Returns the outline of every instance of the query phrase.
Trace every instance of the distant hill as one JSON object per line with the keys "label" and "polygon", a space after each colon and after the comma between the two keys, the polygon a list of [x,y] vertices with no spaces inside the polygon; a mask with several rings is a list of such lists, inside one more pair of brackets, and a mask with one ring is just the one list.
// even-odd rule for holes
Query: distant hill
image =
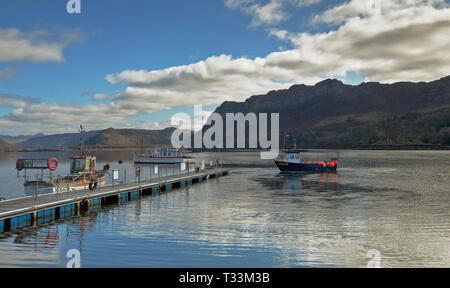
{"label": "distant hill", "polygon": [[[104,130],[88,131],[83,134],[83,142],[89,147],[97,149],[112,148],[140,148],[143,142],[144,147],[157,146],[167,146],[171,145],[170,139],[175,128],[168,128],[160,130],[126,129],[117,129],[109,128]],[[66,133],[64,134],[59,134],[39,136],[22,136],[25,140],[14,145],[18,147],[37,150],[60,149],[78,149],[80,142],[80,133]]]}
{"label": "distant hill", "polygon": [[99,132],[87,139],[85,143],[88,146],[94,148],[139,148],[143,145],[144,147],[155,146],[167,146],[171,145],[171,136],[175,128],[168,128],[161,130],[151,130],[129,129],[117,129],[109,128]]}
{"label": "distant hill", "polygon": [[14,144],[26,141],[30,139],[38,137],[43,136],[43,134],[38,134],[34,135],[24,135],[16,136],[0,135],[0,140],[2,140],[10,144],[14,145]]}
{"label": "distant hill", "polygon": [[18,151],[22,150],[2,140],[0,140],[0,152],[11,152]]}
{"label": "distant hill", "polygon": [[[410,82],[401,82],[390,84],[382,84],[375,82],[365,83],[355,86],[343,84],[340,80],[328,79],[311,86],[305,85],[294,85],[288,89],[269,92],[264,95],[252,96],[244,102],[225,102],[214,111],[220,114],[225,118],[225,113],[280,113],[280,145],[283,145],[282,137],[287,134],[297,137],[297,147],[314,148],[332,148],[339,143],[349,145],[354,143],[330,141],[330,139],[343,137],[353,129],[369,129],[370,125],[375,125],[381,121],[410,113],[431,111],[450,107],[450,76],[435,81],[414,83]],[[371,144],[374,139],[365,137],[363,143],[357,140],[358,144]],[[411,122],[407,125],[428,125],[427,121],[420,123]],[[419,134],[414,141],[425,141]],[[398,138],[398,143],[408,142],[407,138],[402,139]],[[411,133],[422,133],[418,130],[414,131],[413,127],[409,127]],[[205,126],[204,130],[209,127]]]}
{"label": "distant hill", "polygon": [[[32,137],[24,141],[15,144],[15,146],[22,148],[36,149],[63,149],[74,146],[79,145],[80,141],[80,133],[65,133],[63,134],[46,135],[42,136]],[[98,131],[89,131],[84,133],[83,137],[85,141],[89,138],[100,132]]]}

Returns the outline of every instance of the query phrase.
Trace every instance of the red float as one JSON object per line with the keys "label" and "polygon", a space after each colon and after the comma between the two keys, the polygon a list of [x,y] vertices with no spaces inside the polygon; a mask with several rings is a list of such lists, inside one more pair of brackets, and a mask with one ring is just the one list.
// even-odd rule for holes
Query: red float
{"label": "red float", "polygon": [[48,161],[48,169],[51,171],[55,171],[57,169],[58,165],[58,160],[55,158],[50,158]]}
{"label": "red float", "polygon": [[16,169],[19,171],[23,170],[24,160],[25,159],[19,158],[16,162]]}

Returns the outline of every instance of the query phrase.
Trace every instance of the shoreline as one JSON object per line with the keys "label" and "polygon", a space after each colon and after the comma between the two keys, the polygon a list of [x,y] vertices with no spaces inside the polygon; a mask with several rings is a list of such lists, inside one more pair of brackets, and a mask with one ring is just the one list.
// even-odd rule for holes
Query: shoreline
{"label": "shoreline", "polygon": [[[450,151],[450,146],[431,147],[427,146],[417,145],[389,145],[383,146],[376,145],[372,146],[348,147],[324,148],[326,147],[302,148],[302,150],[336,150],[349,151],[353,150],[370,151]],[[258,152],[269,151],[262,149],[219,149],[212,149],[208,150],[188,151],[186,152],[190,153],[203,153],[212,152],[227,153]],[[79,151],[76,149],[38,149],[34,150],[30,149],[23,149],[25,150],[9,151],[0,151],[0,153],[12,153],[47,152],[66,152]],[[94,152],[97,151],[139,151],[139,148],[99,148],[95,149],[89,149]],[[282,150],[289,150],[287,149],[279,149]]]}

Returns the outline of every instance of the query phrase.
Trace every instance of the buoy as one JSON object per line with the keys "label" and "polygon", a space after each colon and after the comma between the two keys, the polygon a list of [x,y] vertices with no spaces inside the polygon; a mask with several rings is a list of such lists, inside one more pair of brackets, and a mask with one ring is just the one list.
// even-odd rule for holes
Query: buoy
{"label": "buoy", "polygon": [[19,171],[23,170],[24,162],[25,161],[21,158],[19,158],[16,162],[16,169]]}
{"label": "buoy", "polygon": [[58,165],[58,160],[55,158],[50,158],[48,161],[48,169],[51,171],[55,171],[57,169]]}

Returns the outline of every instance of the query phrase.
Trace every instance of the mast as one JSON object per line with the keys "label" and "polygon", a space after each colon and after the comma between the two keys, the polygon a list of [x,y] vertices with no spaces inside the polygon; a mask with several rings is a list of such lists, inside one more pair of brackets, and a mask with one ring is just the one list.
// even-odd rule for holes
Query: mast
{"label": "mast", "polygon": [[84,152],[83,147],[84,143],[83,142],[83,134],[84,132],[83,127],[84,126],[80,125],[80,152],[81,156],[84,156]]}

